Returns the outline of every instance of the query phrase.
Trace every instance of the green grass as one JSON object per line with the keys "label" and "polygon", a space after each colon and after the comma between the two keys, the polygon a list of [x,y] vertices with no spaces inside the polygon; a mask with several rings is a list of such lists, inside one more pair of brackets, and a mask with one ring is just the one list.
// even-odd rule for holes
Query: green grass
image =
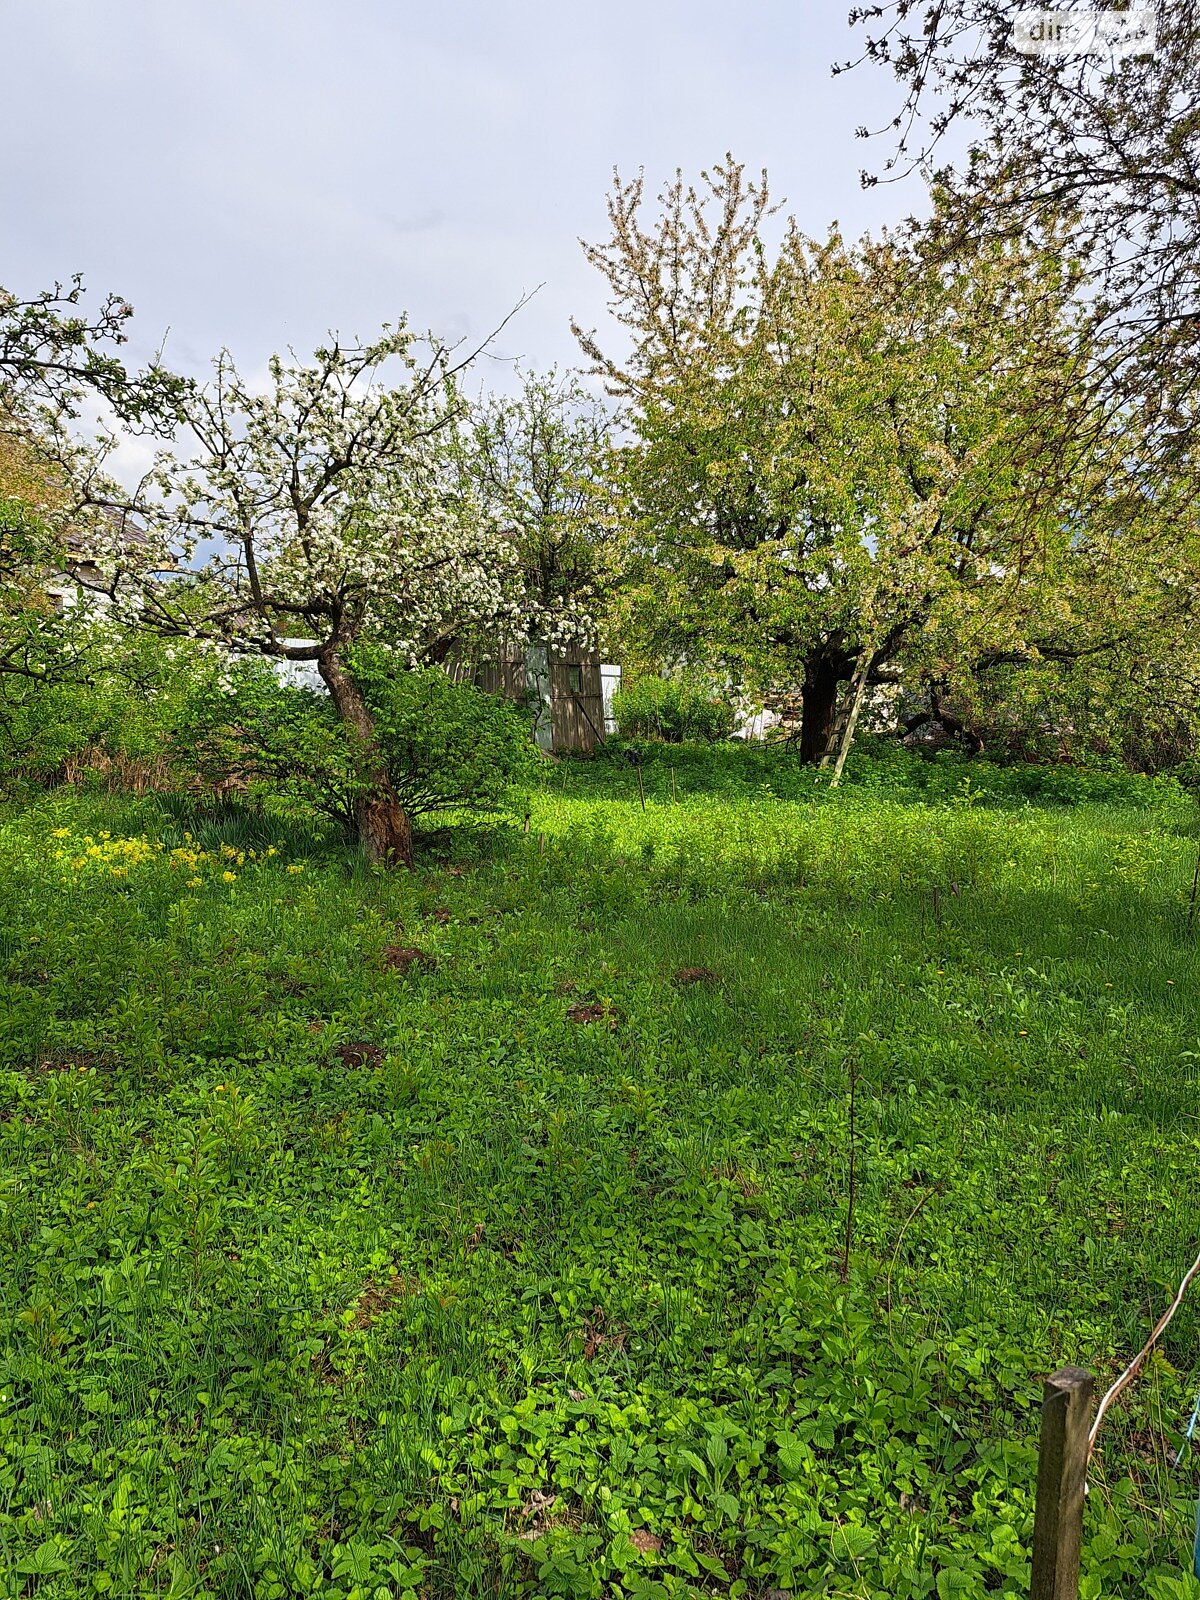
{"label": "green grass", "polygon": [[[365,872],[334,843],[235,814],[194,821],[178,805],[58,793],[9,816],[0,839],[0,1595],[232,1596],[746,1595],[937,1597],[1027,1593],[1040,1375],[1068,1360],[1110,1375],[1137,1349],[1200,1245],[1197,939],[1185,926],[1197,831],[1194,805],[1171,785],[1063,774],[1039,799],[1027,774],[859,757],[836,796],[779,755],[658,751],[638,774],[626,761],[562,763],[530,802],[531,822],[458,829],[409,876]],[[1200,1301],[1184,1306],[1145,1375],[1105,1426],[1087,1507],[1084,1596],[1187,1597],[1197,1464],[1170,1465],[1200,1377]],[[844,1279],[850,1079],[856,1080],[857,1196],[849,1270]],[[397,945],[435,958],[399,971],[384,955]],[[674,982],[686,967],[711,969],[717,982]]]}

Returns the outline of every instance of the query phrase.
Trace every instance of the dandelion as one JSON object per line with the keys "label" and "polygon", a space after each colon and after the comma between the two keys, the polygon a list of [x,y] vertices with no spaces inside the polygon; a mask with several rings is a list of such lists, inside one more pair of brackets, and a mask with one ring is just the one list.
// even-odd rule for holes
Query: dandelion
{"label": "dandelion", "polygon": [[202,886],[203,882],[202,878],[198,877],[193,877],[187,880],[187,887],[192,888],[197,888]]}
{"label": "dandelion", "polygon": [[289,864],[286,869],[288,874],[299,874],[304,870],[302,865],[296,864]]}
{"label": "dandelion", "polygon": [[237,874],[231,871],[227,870],[222,873],[222,881],[228,883],[232,883],[236,882]]}

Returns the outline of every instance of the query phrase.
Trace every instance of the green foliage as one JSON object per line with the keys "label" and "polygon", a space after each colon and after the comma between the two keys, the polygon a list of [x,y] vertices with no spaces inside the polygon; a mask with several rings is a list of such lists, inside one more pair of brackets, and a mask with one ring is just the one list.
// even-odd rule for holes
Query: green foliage
{"label": "green foliage", "polygon": [[[615,354],[603,336],[577,328],[585,354],[626,406],[627,434],[613,457],[621,578],[612,601],[626,657],[705,664],[761,693],[798,692],[803,704],[802,754],[815,763],[829,751],[839,694],[843,714],[864,663],[871,683],[931,684],[950,698],[994,699],[994,673],[1107,656],[1118,673],[1145,652],[1162,661],[1191,653],[1191,595],[1199,559],[1191,455],[1163,452],[1157,414],[1099,404],[1079,355],[1078,267],[1055,233],[968,246],[955,258],[914,222],[879,240],[805,239],[792,219],[779,220],[765,184],[729,158],[690,183],[678,172],[652,203],[643,175],[615,183],[609,199],[610,238],[584,250],[607,281],[610,308],[623,336]],[[1196,680],[1161,672],[1160,698],[1195,722]],[[1064,732],[1064,696],[1043,719]]]}
{"label": "green foliage", "polygon": [[[0,736],[8,782],[51,783],[68,775],[166,791],[233,789],[276,816],[311,820],[316,814],[349,825],[356,798],[374,782],[360,749],[324,694],[282,680],[265,659],[234,660],[221,651],[98,629],[88,646],[86,675],[43,683],[29,680],[22,695],[7,697]],[[439,669],[407,671],[384,649],[363,647],[352,663],[376,721],[379,745],[401,801],[415,818],[439,810],[495,811],[536,774],[537,760],[524,711],[466,685],[455,684]]]}
{"label": "green foliage", "polygon": [[948,698],[953,712],[1000,758],[1120,765],[1134,771],[1159,772],[1193,759],[1200,748],[1200,666],[1191,632],[1182,641],[1149,627],[1140,632],[1137,646],[1066,662],[1045,660],[1020,667],[1001,666],[978,677],[970,674],[956,680]]}
{"label": "green foliage", "polygon": [[[851,780],[833,794],[781,752],[655,747],[645,770],[645,811],[630,769],[601,759],[543,768],[530,828],[466,833],[415,874],[371,874],[337,845],[245,811],[203,821],[176,802],[55,793],[0,825],[0,1595],[163,1594],[249,1600],[568,1595],[845,1597],[898,1600],[1027,1593],[1040,1375],[1068,1358],[1107,1371],[1138,1348],[1194,1250],[1194,1208],[1177,1178],[1194,1164],[1199,1008],[1185,905],[1197,843],[1194,804],[1172,784],[1118,777],[1107,800],[1045,807],[999,791],[1024,770],[855,754]],[[1083,1595],[1187,1596],[1196,1465],[1167,1470],[1200,1368],[1200,1321],[1186,1304],[1145,1374],[1104,1426],[1086,1509]],[[838,1272],[846,1204],[848,1063],[858,1079],[858,1221],[847,1281]],[[386,956],[398,929],[433,960],[402,971]],[[716,981],[675,981],[702,966]]]}
{"label": "green foliage", "polygon": [[573,374],[523,372],[518,394],[485,396],[473,410],[464,441],[464,467],[479,502],[490,509],[515,549],[526,594],[542,611],[545,629],[571,632],[595,603],[607,537],[608,498],[604,482],[610,454],[610,419],[606,408]]}
{"label": "green foliage", "polygon": [[537,763],[526,712],[469,685],[454,682],[438,668],[408,670],[392,653],[380,647],[360,646],[349,662],[375,723],[378,753],[364,750],[324,693],[282,681],[262,662],[239,664],[232,673],[229,693],[223,698],[206,696],[192,706],[197,720],[183,730],[192,740],[206,781],[240,778],[255,797],[280,814],[309,815],[321,813],[349,826],[356,799],[375,785],[373,769],[381,755],[400,801],[411,817],[457,809],[483,813],[503,808],[515,786],[533,780]]}
{"label": "green foliage", "polygon": [[[1022,763],[1001,765],[950,750],[924,755],[904,749],[890,738],[865,738],[849,757],[842,783],[848,791],[901,806],[1010,807],[1109,803],[1128,809],[1188,811],[1188,784],[1172,775],[1149,777],[1120,769]],[[809,803],[828,794],[829,773],[802,765],[788,745],[730,742],[723,745],[644,746],[639,753],[644,793],[665,802],[680,790],[708,793],[734,806],[760,798]],[[590,792],[622,800],[638,785],[623,762],[598,762],[589,778]]]}
{"label": "green foliage", "polygon": [[530,713],[497,695],[489,695],[466,683],[456,683],[437,667],[408,672],[388,650],[361,645],[351,658],[351,666],[371,708],[381,748],[401,802],[412,815],[458,807],[477,812],[495,811],[504,805],[515,788],[533,781],[540,762],[531,739]]}
{"label": "green foliage", "polygon": [[714,692],[705,681],[679,676],[669,678],[644,676],[622,685],[613,698],[613,711],[623,739],[655,739],[670,743],[694,742],[711,743],[730,738],[737,717],[732,703]]}
{"label": "green foliage", "polygon": [[[52,783],[68,774],[110,776],[130,784],[152,781],[159,787],[184,786],[192,770],[191,749],[198,705],[219,701],[228,666],[225,661],[188,644],[175,644],[114,629],[78,610],[63,617],[54,646],[59,670],[0,679],[0,788],[15,782]],[[51,639],[44,637],[42,651],[51,649]]]}

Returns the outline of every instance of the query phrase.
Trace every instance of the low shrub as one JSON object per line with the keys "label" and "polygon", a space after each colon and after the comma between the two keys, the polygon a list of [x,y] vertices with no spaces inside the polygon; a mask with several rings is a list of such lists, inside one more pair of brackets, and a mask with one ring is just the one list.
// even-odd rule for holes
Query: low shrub
{"label": "low shrub", "polygon": [[[439,669],[404,670],[389,651],[372,647],[359,649],[350,664],[375,719],[379,745],[399,799],[412,818],[457,808],[482,813],[502,809],[514,788],[533,780],[538,760],[525,711],[466,684],[455,683]],[[357,798],[371,782],[355,739],[338,719],[331,701],[325,693],[282,681],[260,663],[248,663],[234,670],[231,692],[221,702],[209,700],[198,706],[190,732],[198,775],[211,787],[235,779],[249,797],[278,814],[302,816],[316,812],[349,825]]]}
{"label": "low shrub", "polygon": [[670,743],[713,743],[730,738],[734,729],[736,713],[729,701],[716,694],[710,684],[684,677],[663,678],[645,677],[624,686],[614,695],[613,710],[622,737],[626,739],[655,739]]}

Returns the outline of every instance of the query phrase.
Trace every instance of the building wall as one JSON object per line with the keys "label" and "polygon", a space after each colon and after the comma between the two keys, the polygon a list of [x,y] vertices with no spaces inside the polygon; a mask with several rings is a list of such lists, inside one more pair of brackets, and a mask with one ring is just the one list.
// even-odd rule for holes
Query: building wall
{"label": "building wall", "polygon": [[619,730],[613,710],[614,693],[620,688],[622,668],[618,665],[601,663],[600,670],[602,703],[604,719],[603,725],[605,736],[615,735]]}

